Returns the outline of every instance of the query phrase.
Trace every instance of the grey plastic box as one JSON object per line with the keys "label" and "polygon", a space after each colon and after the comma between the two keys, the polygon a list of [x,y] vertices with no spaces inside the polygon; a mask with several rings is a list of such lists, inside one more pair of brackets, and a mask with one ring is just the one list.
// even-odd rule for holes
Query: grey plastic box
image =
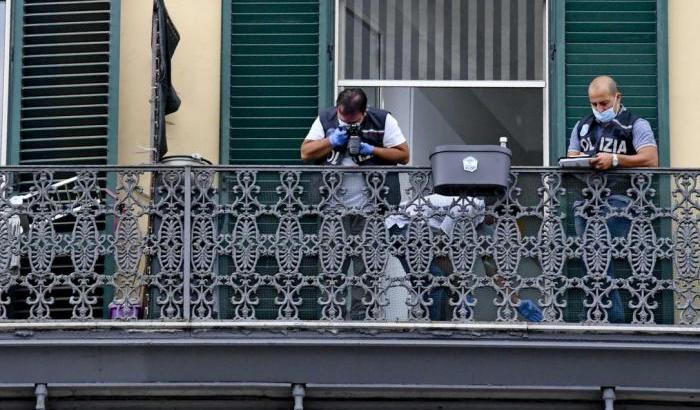
{"label": "grey plastic box", "polygon": [[512,152],[508,148],[497,145],[441,145],[434,148],[430,156],[433,178],[434,191],[439,194],[456,196],[463,195],[496,196],[501,195],[508,187]]}

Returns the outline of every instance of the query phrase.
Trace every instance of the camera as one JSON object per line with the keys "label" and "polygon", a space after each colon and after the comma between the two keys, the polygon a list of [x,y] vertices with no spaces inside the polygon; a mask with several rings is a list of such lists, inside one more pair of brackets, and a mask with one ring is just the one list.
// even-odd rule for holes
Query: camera
{"label": "camera", "polygon": [[352,156],[359,156],[360,146],[362,132],[360,126],[357,124],[352,124],[347,127],[347,134],[349,138],[348,143],[348,153]]}

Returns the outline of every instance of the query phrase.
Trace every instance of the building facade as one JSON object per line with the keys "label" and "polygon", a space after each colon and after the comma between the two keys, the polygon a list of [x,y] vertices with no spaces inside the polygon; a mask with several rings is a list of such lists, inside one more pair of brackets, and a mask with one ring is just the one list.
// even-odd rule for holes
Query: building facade
{"label": "building facade", "polygon": [[[368,408],[677,409],[695,407],[700,389],[698,369],[700,252],[694,124],[700,82],[694,77],[700,53],[694,46],[700,13],[695,0],[284,0],[165,0],[181,39],[171,64],[173,84],[183,104],[166,118],[168,155],[201,155],[214,166],[152,164],[153,2],[142,0],[1,0],[4,14],[3,166],[0,177],[0,408],[334,408]],[[302,165],[298,149],[319,109],[332,105],[338,91],[350,86],[366,89],[371,105],[392,111],[409,141],[412,159],[408,167],[325,170]],[[586,89],[593,76],[611,74],[618,82],[626,106],[649,120],[659,146],[660,169],[579,175],[551,167],[565,152],[573,124],[590,112]],[[430,152],[440,144],[496,144],[504,135],[513,154],[509,185],[502,196],[485,204],[462,196],[445,209],[431,203]],[[342,205],[343,180],[359,176],[365,185],[365,202],[359,208]],[[629,204],[614,210],[607,201],[612,192],[628,196]],[[524,301],[537,305],[542,320],[527,320]],[[455,220],[449,231],[430,228],[435,218]],[[347,217],[362,216],[360,231],[347,227]],[[406,222],[404,230],[391,230],[389,215]],[[623,234],[612,228],[616,218],[628,221]]]}
{"label": "building facade", "polygon": [[[464,105],[472,97],[473,112],[492,111],[491,128],[474,130],[473,143],[493,135],[506,135],[523,148],[520,165],[545,165],[562,155],[573,123],[584,114],[580,100],[591,77],[605,71],[616,77],[629,105],[651,120],[660,142],[667,147],[660,152],[663,164],[682,166],[680,152],[676,155],[669,137],[672,124],[678,129],[691,122],[677,114],[671,119],[669,106],[674,104],[679,111],[693,112],[692,103],[681,102],[681,90],[693,91],[692,77],[684,73],[695,53],[677,49],[694,37],[683,21],[693,4],[682,1],[634,3],[626,6],[558,2],[455,2],[428,4],[379,4],[320,2],[316,4],[273,4],[263,7],[252,4],[207,1],[198,6],[196,15],[176,23],[183,40],[173,60],[173,80],[185,97],[182,111],[173,115],[169,125],[174,155],[200,150],[211,161],[225,163],[264,163],[272,158],[252,153],[273,146],[283,151],[276,163],[298,163],[297,146],[319,106],[330,105],[337,89],[355,84],[373,91],[374,104],[394,111],[412,141],[414,132],[422,136],[420,113],[431,109],[443,111],[444,123],[436,125],[469,136],[467,126],[449,117],[443,101],[459,97]],[[110,90],[114,115],[110,129],[114,129],[112,163],[144,163],[131,145],[148,146],[149,112],[151,57],[150,44],[151,4],[125,1],[109,15],[110,44],[105,50],[111,53]],[[220,112],[230,112],[232,118],[269,118],[273,127],[287,125],[273,118],[289,118],[295,141],[248,146],[230,131],[232,119],[213,130],[212,116],[221,119]],[[246,98],[247,86],[275,97],[274,87],[299,87],[276,90],[278,96],[308,96],[294,112],[237,113],[237,98]],[[534,110],[513,115],[518,118],[543,117],[535,123],[507,124],[494,106],[511,113],[513,107],[502,106],[507,99]],[[278,51],[282,57],[274,63],[290,78],[282,80],[276,71],[271,74],[236,72],[235,67],[261,66]],[[376,41],[361,29],[363,16],[389,35]],[[420,145],[425,138],[416,137],[414,152],[415,165],[426,165],[428,149]],[[167,4],[174,21],[180,12],[189,15],[190,2]],[[16,141],[9,137],[7,163],[19,163]],[[221,153],[228,147],[233,150],[248,150],[250,158],[229,158]],[[236,23],[244,27],[259,25],[260,32],[238,33],[233,27]],[[309,32],[295,33],[283,24],[305,24]],[[278,26],[279,35],[264,33],[266,25]],[[23,117],[8,111],[10,127]],[[195,133],[201,135],[196,146],[187,146]],[[19,81],[18,72],[10,72],[10,83]],[[22,46],[15,41],[13,54],[22,53]],[[273,107],[284,107],[294,103],[281,100]],[[612,44],[614,55],[608,55],[605,44]],[[406,47],[406,52],[398,56],[392,50]],[[396,101],[411,101],[411,109]],[[625,55],[636,59],[632,66]],[[684,136],[674,145],[682,147]],[[301,43],[285,43],[294,39]]]}

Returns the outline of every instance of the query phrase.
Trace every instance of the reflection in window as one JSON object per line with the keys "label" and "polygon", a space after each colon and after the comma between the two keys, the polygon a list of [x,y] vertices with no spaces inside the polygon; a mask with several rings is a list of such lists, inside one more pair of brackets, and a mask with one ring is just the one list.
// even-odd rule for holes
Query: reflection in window
{"label": "reflection in window", "polygon": [[544,22],[545,0],[340,0],[340,79],[403,80],[543,80]]}
{"label": "reflection in window", "polygon": [[509,137],[508,146],[512,153],[512,165],[543,166],[543,88],[439,88],[417,87],[363,87],[369,96],[381,96],[380,104],[371,101],[370,105],[388,110],[397,120],[411,147],[411,164],[417,166],[430,166],[429,155],[437,145],[457,144],[480,145],[497,145],[501,136]]}

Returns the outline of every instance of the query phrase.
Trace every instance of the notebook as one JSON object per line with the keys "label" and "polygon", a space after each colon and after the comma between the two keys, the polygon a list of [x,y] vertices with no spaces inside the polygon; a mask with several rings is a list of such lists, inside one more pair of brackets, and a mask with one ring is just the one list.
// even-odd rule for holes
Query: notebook
{"label": "notebook", "polygon": [[559,159],[559,166],[563,168],[591,168],[590,162],[591,156],[579,156],[577,157],[563,157]]}

